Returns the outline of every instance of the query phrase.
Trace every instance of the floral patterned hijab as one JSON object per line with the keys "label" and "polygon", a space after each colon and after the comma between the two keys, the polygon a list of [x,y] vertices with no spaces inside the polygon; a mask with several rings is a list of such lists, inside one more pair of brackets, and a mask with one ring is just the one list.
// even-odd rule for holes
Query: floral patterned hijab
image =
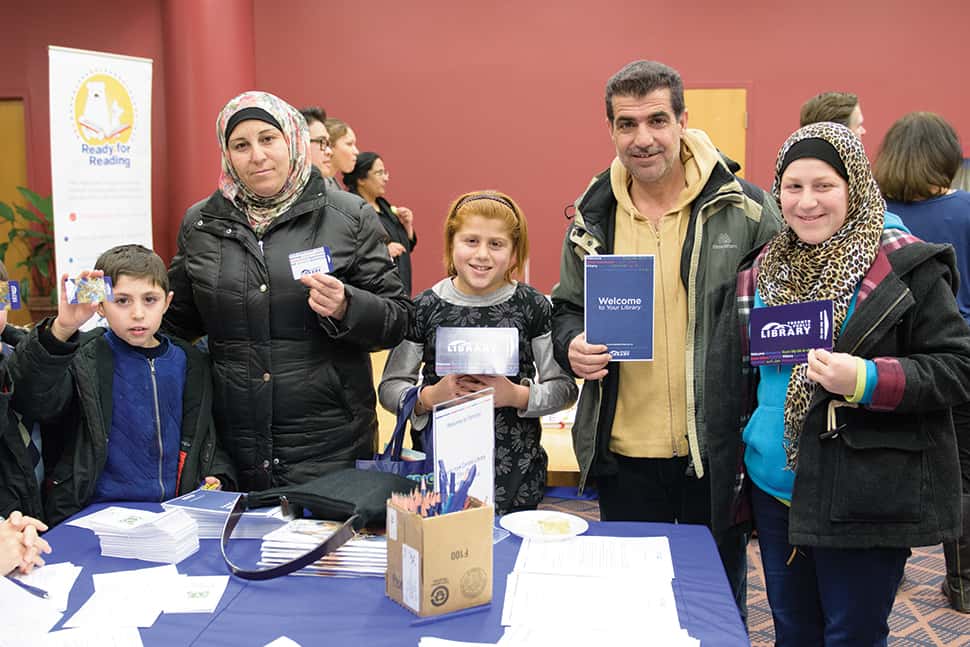
{"label": "floral patterned hijab", "polygon": [[[312,164],[309,155],[309,131],[305,120],[299,111],[272,94],[258,91],[248,91],[230,100],[217,117],[217,136],[222,154],[222,169],[219,181],[220,192],[246,214],[257,235],[261,236],[271,222],[294,204],[309,182]],[[272,196],[266,197],[255,194],[239,177],[232,165],[229,156],[226,128],[231,116],[241,110],[251,107],[260,108],[273,117],[282,127],[283,136],[289,147],[290,163],[289,173],[280,191]]]}
{"label": "floral patterned hijab", "polygon": [[[815,300],[832,299],[834,307],[833,342],[837,340],[857,287],[869,269],[878,252],[883,228],[886,205],[872,173],[860,139],[844,126],[827,121],[802,127],[790,136],[778,153],[775,179],[771,190],[781,206],[781,182],[787,155],[793,145],[807,138],[822,139],[833,147],[844,165],[848,178],[848,202],[846,219],[840,228],[828,239],[816,245],[810,245],[801,241],[787,224],[778,235],[769,242],[760,262],[756,288],[765,303],[771,306]],[[811,401],[818,386],[806,377],[807,363],[794,365],[787,389],[784,416],[785,425],[784,438],[788,469],[795,469],[799,436]]]}

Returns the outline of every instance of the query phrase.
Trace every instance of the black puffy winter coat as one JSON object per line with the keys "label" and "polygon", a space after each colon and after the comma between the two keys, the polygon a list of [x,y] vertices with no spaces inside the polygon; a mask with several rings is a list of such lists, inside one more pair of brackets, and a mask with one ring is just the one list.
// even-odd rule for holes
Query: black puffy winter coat
{"label": "black puffy winter coat", "polygon": [[[363,200],[349,193],[329,190],[315,171],[305,191],[289,210],[275,219],[259,239],[244,214],[218,192],[188,210],[178,234],[178,249],[168,273],[175,296],[162,327],[189,340],[207,334],[215,385],[214,414],[222,442],[234,461],[242,491],[302,482],[371,454],[376,446],[376,403],[369,352],[400,343],[414,312],[387,252],[377,215]],[[333,268],[331,274],[345,283],[348,306],[342,321],[319,317],[308,305],[308,289],[293,277],[288,255],[324,246],[330,249]]]}

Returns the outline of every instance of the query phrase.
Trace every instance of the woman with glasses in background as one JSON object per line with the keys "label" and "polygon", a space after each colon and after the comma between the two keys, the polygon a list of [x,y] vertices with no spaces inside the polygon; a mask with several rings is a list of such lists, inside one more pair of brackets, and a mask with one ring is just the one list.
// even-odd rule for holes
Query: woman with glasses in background
{"label": "woman with glasses in background", "polygon": [[325,125],[327,117],[325,110],[319,107],[312,106],[300,110],[308,125],[310,140],[309,156],[313,166],[319,170],[324,179],[325,184],[329,190],[342,190],[334,178],[335,172],[332,164],[333,150],[331,140]]}
{"label": "woman with glasses in background", "polygon": [[363,152],[357,158],[354,167],[350,172],[343,175],[347,190],[360,196],[375,209],[388,236],[388,252],[398,268],[406,293],[412,296],[412,271],[410,254],[416,245],[416,236],[413,224],[413,214],[409,208],[401,206],[392,206],[384,197],[389,176],[382,158],[375,152]]}

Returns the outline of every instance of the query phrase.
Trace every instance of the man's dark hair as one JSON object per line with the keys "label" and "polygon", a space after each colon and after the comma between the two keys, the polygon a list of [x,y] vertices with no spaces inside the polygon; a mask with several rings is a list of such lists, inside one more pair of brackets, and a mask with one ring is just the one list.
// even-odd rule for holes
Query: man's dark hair
{"label": "man's dark hair", "polygon": [[833,91],[821,93],[811,98],[802,105],[800,113],[800,127],[819,122],[834,122],[848,127],[851,114],[859,102],[857,94]]}
{"label": "man's dark hair", "polygon": [[325,110],[318,106],[310,106],[300,110],[308,125],[317,122],[324,124],[327,118],[327,114]]}
{"label": "man's dark hair", "polygon": [[121,276],[127,276],[137,279],[148,279],[158,286],[167,294],[169,290],[169,280],[166,266],[160,257],[153,251],[141,245],[129,244],[114,247],[101,254],[97,260],[94,269],[103,271],[115,286]]}
{"label": "man's dark hair", "polygon": [[681,117],[685,108],[683,82],[678,72],[665,64],[655,61],[639,60],[627,64],[607,81],[605,98],[608,121],[612,124],[614,117],[612,100],[614,96],[630,96],[640,98],[655,90],[666,88],[670,90],[671,105],[676,119]]}

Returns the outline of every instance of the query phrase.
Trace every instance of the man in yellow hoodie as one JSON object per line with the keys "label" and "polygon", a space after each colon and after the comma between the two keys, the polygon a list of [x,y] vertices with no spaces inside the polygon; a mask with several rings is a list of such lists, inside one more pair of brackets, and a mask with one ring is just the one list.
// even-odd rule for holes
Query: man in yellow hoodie
{"label": "man in yellow hoodie", "polygon": [[[740,398],[740,393],[708,393],[703,380],[708,353],[716,351],[715,332],[721,310],[733,306],[736,267],[747,252],[769,240],[780,228],[779,209],[770,195],[734,176],[737,165],[723,157],[702,130],[689,129],[680,74],[660,62],[634,61],[612,76],[606,87],[606,114],[617,155],[609,169],[597,176],[577,202],[575,216],[563,244],[560,281],[553,290],[553,333],[557,361],[585,381],[573,430],[574,446],[581,472],[580,489],[591,475],[597,480],[602,520],[704,523],[712,529],[741,612],[744,617],[746,531],[736,512],[740,480],[740,423],[733,437],[707,437],[705,420],[714,413],[718,398]],[[654,255],[654,361],[611,363],[605,346],[585,342],[583,257],[587,254],[645,254]]]}

